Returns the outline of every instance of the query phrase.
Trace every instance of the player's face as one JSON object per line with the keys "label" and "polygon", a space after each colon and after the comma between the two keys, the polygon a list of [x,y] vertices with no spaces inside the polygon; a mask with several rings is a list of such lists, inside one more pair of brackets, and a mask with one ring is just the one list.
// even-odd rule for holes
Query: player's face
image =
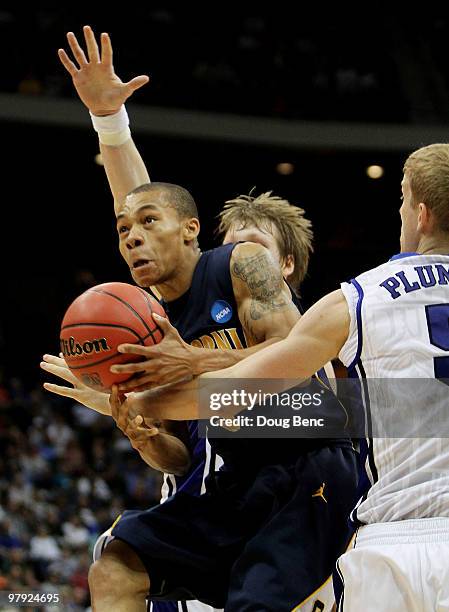
{"label": "player's face", "polygon": [[284,261],[279,251],[278,242],[280,238],[278,230],[275,226],[268,226],[264,229],[249,225],[244,226],[232,225],[224,236],[223,244],[234,243],[241,241],[245,241],[257,243],[266,247],[281,265],[285,279],[293,272],[293,265]]}
{"label": "player's face", "polygon": [[183,260],[185,247],[183,233],[183,225],[176,210],[167,204],[165,191],[154,190],[128,196],[125,205],[117,216],[117,227],[120,252],[130,269],[133,279],[139,286],[146,287],[159,284],[173,277]]}
{"label": "player's face", "polygon": [[401,231],[400,242],[401,252],[415,252],[419,243],[418,220],[419,208],[412,205],[412,192],[408,177],[405,174],[402,181],[402,204],[400,208],[401,224]]}

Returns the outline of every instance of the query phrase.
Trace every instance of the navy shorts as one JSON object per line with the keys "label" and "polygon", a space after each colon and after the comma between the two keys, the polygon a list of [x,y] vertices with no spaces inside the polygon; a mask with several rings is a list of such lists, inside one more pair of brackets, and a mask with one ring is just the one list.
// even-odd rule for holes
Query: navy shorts
{"label": "navy shorts", "polygon": [[290,611],[311,595],[331,576],[337,559],[345,550],[351,536],[348,516],[354,504],[357,475],[357,456],[349,442],[345,444],[326,446],[297,457],[294,461],[264,466],[253,474],[218,472],[207,493],[198,497],[179,492],[162,504],[145,511],[125,511],[113,529],[112,535],[130,545],[140,557],[150,576],[150,597],[153,601],[198,599],[217,608],[226,607],[226,612],[273,611]]}

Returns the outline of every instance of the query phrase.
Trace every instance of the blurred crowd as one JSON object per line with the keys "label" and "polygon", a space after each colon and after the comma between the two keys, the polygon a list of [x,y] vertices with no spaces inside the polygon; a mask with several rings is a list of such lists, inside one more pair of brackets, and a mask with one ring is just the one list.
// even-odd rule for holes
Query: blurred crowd
{"label": "blurred crowd", "polygon": [[[124,508],[143,508],[157,503],[160,489],[160,475],[144,464],[111,420],[69,400],[52,396],[39,388],[27,391],[19,379],[13,379],[9,385],[0,387],[0,532],[0,590],[29,589],[59,594],[64,603],[62,609],[72,612],[83,612],[90,609],[87,575],[91,561],[93,545],[98,535],[108,528]],[[47,606],[44,611],[62,608]]]}
{"label": "blurred crowd", "polygon": [[220,7],[167,6],[164,2],[134,5],[131,10],[106,12],[99,8],[79,9],[73,5],[50,9],[33,6],[22,9],[18,6],[0,11],[0,48],[8,61],[2,70],[2,90],[19,92],[28,95],[73,96],[73,89],[56,56],[57,48],[66,45],[65,34],[69,29],[80,35],[82,25],[87,22],[99,31],[109,30],[114,45],[116,70],[125,79],[143,73],[151,75],[151,83],[135,96],[136,103],[287,118],[356,121],[432,121],[447,113],[449,71],[447,67],[449,22],[445,10],[403,14],[391,5],[384,11],[374,3],[369,10],[344,10],[338,5],[323,9],[302,4],[296,8],[297,16],[290,5],[251,8],[243,4],[233,10]]}

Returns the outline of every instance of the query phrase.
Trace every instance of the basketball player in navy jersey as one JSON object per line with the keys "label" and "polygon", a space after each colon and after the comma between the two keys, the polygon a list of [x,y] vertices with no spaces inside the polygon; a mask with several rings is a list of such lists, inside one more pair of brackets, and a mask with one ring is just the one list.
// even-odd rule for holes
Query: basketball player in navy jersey
{"label": "basketball player in navy jersey", "polygon": [[[138,283],[146,286],[155,284],[167,300],[167,309],[171,319],[179,329],[184,327],[182,335],[188,339],[189,332],[194,338],[199,332],[191,328],[195,325],[203,331],[211,327],[210,317],[215,318],[215,324],[209,334],[204,333],[198,337],[204,343],[208,337],[214,340],[220,338],[223,343],[231,339],[235,346],[243,347],[243,337],[239,331],[241,318],[247,322],[245,329],[245,334],[252,344],[258,341],[274,338],[278,339],[280,335],[269,336],[264,328],[267,321],[261,323],[260,319],[277,319],[280,312],[284,311],[283,318],[286,310],[292,314],[291,307],[288,306],[290,296],[284,297],[285,290],[281,290],[282,284],[281,277],[277,276],[272,267],[273,262],[265,259],[265,255],[261,257],[262,251],[256,251],[249,245],[241,245],[236,249],[231,245],[219,252],[211,252],[212,255],[204,254],[202,258],[196,260],[192,282],[187,300],[191,301],[191,296],[202,295],[201,311],[195,310],[195,300],[190,304],[194,308],[185,308],[185,299],[181,302],[176,297],[176,292],[180,291],[185,297],[185,290],[189,289],[188,283],[177,289],[175,281],[170,284],[170,278],[158,284],[159,279],[167,272],[167,261],[172,258],[170,265],[188,270],[191,262],[195,262],[197,255],[194,244],[188,244],[194,248],[187,251],[182,249],[186,241],[190,243],[196,239],[197,226],[192,221],[193,217],[185,216],[185,212],[192,213],[191,204],[183,190],[174,186],[154,183],[134,190],[119,213],[118,225],[119,235],[123,235],[122,252],[130,265],[133,276]],[[195,585],[195,589],[203,599],[210,599],[212,603],[224,601],[223,588],[222,582],[208,584],[207,576],[202,573],[200,577],[191,577]],[[101,573],[103,569],[114,557],[120,542],[115,542],[108,547],[106,557],[97,566],[96,572],[97,586],[97,593],[101,603],[105,595],[101,592],[102,585]],[[124,532],[136,531],[136,523],[142,518],[129,514],[116,525],[115,535],[123,540],[127,537]],[[235,588],[236,596],[241,597],[231,605],[230,609],[244,609],[245,598],[249,601],[254,598],[256,590],[260,591],[260,585],[256,583],[250,588],[241,588],[239,594]],[[353,477],[349,474],[353,466],[353,457],[348,455],[343,462],[342,476],[344,481],[345,471],[349,481],[342,488],[350,489],[353,484]],[[172,240],[176,237],[175,220],[176,215],[189,222],[183,226],[182,241]],[[216,325],[220,320],[226,322],[227,316],[231,327],[227,327],[223,335],[218,334]],[[228,465],[233,462],[235,467],[242,468],[243,455],[228,457]],[[259,284],[264,284],[264,293],[268,288],[268,294],[263,300],[254,293]],[[273,600],[266,609],[283,609],[276,595],[272,594]],[[146,231],[152,234],[150,250],[142,237]],[[247,307],[246,311],[238,290],[248,293]],[[286,584],[275,587],[280,591],[284,591],[282,601],[286,603],[291,595],[285,596]],[[127,609],[132,609],[135,593],[128,593]],[[220,361],[224,366],[223,359],[217,352],[215,357],[213,367],[220,367]],[[114,609],[118,609],[117,598],[118,594],[111,592],[109,581],[109,598],[114,598]],[[125,575],[123,580],[119,579],[122,598],[127,586]],[[180,594],[187,594],[191,596],[193,588],[180,586]],[[291,461],[292,457],[284,447],[281,454],[283,460]],[[200,269],[213,266],[213,283],[209,274],[206,285],[204,280],[208,275],[207,270]],[[134,564],[137,559],[129,558],[130,551],[125,548],[126,557],[125,561]],[[232,363],[237,358],[241,358],[243,352],[239,349],[231,359]],[[269,600],[271,596],[257,593],[258,601],[263,601],[265,596]],[[235,255],[238,250],[247,252],[240,260]],[[290,607],[299,602],[297,597],[290,602],[284,604]],[[213,294],[217,289],[220,296],[227,299],[216,300]],[[184,556],[182,549],[182,537],[180,537],[179,546],[179,555]],[[258,581],[265,579],[261,570],[256,577]],[[273,303],[272,296],[275,292],[280,299]],[[204,287],[208,288],[212,295],[204,295]],[[230,268],[235,273],[231,275],[231,284],[228,279]],[[260,545],[261,537],[258,543],[254,541],[254,551]],[[280,566],[276,570],[281,576],[284,572]],[[176,564],[176,555],[172,555],[171,563]],[[204,304],[204,297],[214,302]],[[297,577],[292,575],[290,579],[297,583]],[[191,321],[186,320],[186,313],[191,315]],[[149,520],[158,520],[154,513]],[[279,326],[276,321],[276,333],[279,334]],[[157,439],[157,435],[151,439],[150,445]],[[239,549],[242,545],[242,540],[235,546]],[[189,570],[188,564],[184,563],[184,570]],[[260,461],[260,457],[255,456],[254,462]],[[252,465],[252,476],[257,465]],[[274,282],[276,286],[270,289],[270,283]],[[238,575],[245,574],[242,567]],[[167,208],[174,209],[175,216],[170,214],[173,212]],[[211,523],[212,531],[217,525]],[[292,453],[296,456],[298,453],[296,449]],[[301,590],[301,597],[307,590]],[[198,586],[200,578],[203,586]],[[213,553],[214,561],[218,561]],[[213,570],[212,565],[207,571]],[[209,587],[210,595],[206,594]],[[166,254],[171,251],[170,257]],[[229,352],[226,359],[229,361]],[[155,589],[153,580],[153,593]],[[219,286],[214,288],[214,283]],[[158,560],[157,565],[162,565]],[[170,196],[166,198],[168,191]],[[209,366],[205,369],[213,369]],[[334,459],[333,463],[339,463]],[[171,510],[167,510],[168,516]],[[161,548],[160,542],[157,548]],[[161,596],[167,596],[166,592]],[[287,328],[292,324],[288,323]],[[320,584],[316,583],[315,588]],[[176,578],[171,580],[176,582]]]}
{"label": "basketball player in navy jersey", "polygon": [[[236,232],[239,237],[263,241],[266,247],[273,250],[276,257],[281,260],[279,251],[284,243],[279,238],[281,231],[292,239],[301,236],[302,226],[301,210],[278,198],[264,194],[258,198],[248,197],[236,198],[227,205],[221,216],[222,220],[220,228],[226,240],[233,238]],[[209,443],[197,437],[196,427],[193,422],[190,426],[190,447],[192,451],[192,460],[188,472],[184,475],[185,467],[182,463],[185,453],[176,448],[166,456],[161,456],[165,445],[156,448],[158,454],[155,457],[155,445],[175,432],[171,426],[170,434],[153,426],[151,430],[152,435],[160,433],[162,440],[152,436],[152,447],[149,456],[141,455],[153,467],[170,471],[164,478],[163,500],[177,491],[199,494],[205,490],[204,480],[208,473],[221,464],[221,459],[210,448]],[[88,396],[96,395],[90,390],[85,388],[65,369],[61,369],[63,360],[50,358],[54,363],[61,362],[58,367],[47,365],[46,369],[56,374],[66,373],[66,380],[72,382],[76,387],[71,390],[59,387],[59,391],[94,408]],[[228,326],[226,331],[226,321],[223,327],[225,334],[217,335],[217,330],[192,342],[210,345],[214,338],[219,340],[230,334],[229,343],[236,340],[235,329]],[[330,582],[316,593],[316,601],[325,603],[326,609],[330,609],[333,597]],[[142,438],[146,438],[147,430],[137,426],[129,435],[134,447],[139,450]],[[303,262],[296,274],[293,265],[289,265],[285,272],[295,284],[304,277],[306,269]],[[202,368],[207,362],[197,363],[195,352],[189,356],[186,344],[183,355],[184,362],[190,363],[189,368]],[[109,534],[104,534],[97,544],[95,558],[99,558],[102,551],[112,539]],[[170,604],[157,601],[154,605],[154,610],[166,610]],[[199,610],[199,605],[187,602],[184,607],[188,610]],[[293,246],[296,261],[302,252]],[[152,362],[159,362],[158,368],[162,366],[157,356]],[[309,235],[302,234],[303,243]],[[124,421],[117,416],[119,425]],[[54,390],[58,389],[57,385],[50,387]],[[100,399],[106,399],[104,395],[100,395]],[[168,304],[169,314],[173,317]],[[222,341],[222,347],[227,345]],[[171,438],[174,444],[176,438]]]}
{"label": "basketball player in navy jersey", "polygon": [[[225,470],[214,474],[203,497],[193,497],[181,490],[160,506],[144,512],[125,512],[111,532],[114,538],[90,572],[94,608],[141,609],[149,588],[152,599],[197,598],[216,607],[226,604],[229,610],[241,610],[256,605],[268,610],[290,609],[311,595],[326,582],[335,559],[347,542],[345,513],[349,511],[355,480],[355,462],[351,445],[345,440],[322,440],[299,444],[296,440],[284,441],[244,440],[238,444],[219,447]],[[121,249],[135,280],[142,286],[155,286],[165,299],[164,305],[172,322],[185,340],[229,337],[239,346],[277,340],[299,315],[292,304],[290,291],[283,283],[280,267],[263,246],[249,243],[227,245],[200,255],[195,244],[198,227],[195,219],[179,212],[172,192],[180,193],[191,203],[181,188],[156,183],[134,189],[118,219]],[[124,413],[113,413],[118,423],[145,460],[154,465],[154,444],[160,435],[136,440],[130,435]],[[214,351],[198,348],[204,363],[235,362],[251,349]],[[329,492],[319,505],[313,495],[326,481]],[[326,548],[317,548],[323,537],[326,542]],[[46,388],[55,391],[55,387],[46,384]],[[311,493],[304,498],[304,488]]]}
{"label": "basketball player in navy jersey", "polygon": [[[449,144],[433,144],[417,150],[405,161],[402,188],[400,253],[388,262],[364,273],[323,298],[302,317],[286,339],[226,370],[211,373],[212,378],[304,378],[336,355],[361,379],[385,379],[378,398],[376,385],[364,382],[364,404],[377,418],[388,417],[389,406],[398,407],[406,403],[409,419],[416,410],[425,413],[435,407],[442,408],[444,421],[449,397],[445,385],[449,379]],[[387,610],[391,612],[420,612],[449,610],[449,438],[437,438],[444,422],[436,421],[432,437],[392,438],[379,437],[366,440],[366,488],[351,516],[360,525],[351,549],[340,557],[337,566],[340,588],[338,610],[348,612]],[[186,386],[170,397],[170,411],[155,402],[147,411],[154,416],[169,418],[180,410],[179,418],[192,418],[197,410],[195,393],[188,394]],[[391,379],[411,379],[409,395],[397,395]],[[412,379],[420,379],[420,386],[434,393],[420,399]],[[431,387],[424,380],[442,379]],[[403,432],[408,430],[408,422],[403,421]],[[277,389],[282,390],[284,385],[280,379]],[[209,375],[203,375],[205,384]]]}

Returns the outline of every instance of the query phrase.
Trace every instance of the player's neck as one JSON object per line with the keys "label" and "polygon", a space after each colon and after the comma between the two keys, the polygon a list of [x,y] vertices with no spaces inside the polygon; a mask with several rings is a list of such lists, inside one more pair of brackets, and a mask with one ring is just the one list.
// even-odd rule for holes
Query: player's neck
{"label": "player's neck", "polygon": [[198,248],[188,253],[186,257],[178,268],[175,276],[155,286],[156,289],[164,301],[170,302],[178,298],[188,291],[191,285],[194,271],[201,255],[201,252]]}
{"label": "player's neck", "polygon": [[430,236],[422,239],[419,245],[418,244],[417,252],[424,255],[437,254],[449,254],[449,236],[442,234],[435,236]]}

